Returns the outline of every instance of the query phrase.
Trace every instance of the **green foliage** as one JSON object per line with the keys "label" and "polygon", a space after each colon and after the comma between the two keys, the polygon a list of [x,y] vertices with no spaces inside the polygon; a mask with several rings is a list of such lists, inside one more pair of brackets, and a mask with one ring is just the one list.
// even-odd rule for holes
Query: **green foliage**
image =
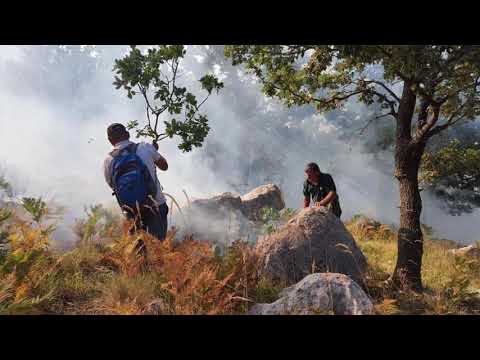
{"label": "green foliage", "polygon": [[[393,85],[398,82],[407,83],[418,97],[426,100],[433,105],[441,105],[440,116],[452,123],[462,119],[472,119],[480,113],[480,100],[478,91],[480,71],[480,46],[454,46],[418,45],[408,46],[322,45],[234,45],[226,47],[225,54],[232,59],[233,65],[244,64],[248,70],[257,75],[262,81],[265,94],[282,99],[287,106],[311,104],[315,105],[319,111],[328,111],[342,106],[350,97],[355,96],[363,103],[370,105],[376,102],[390,113],[395,113],[399,95],[394,95]],[[383,70],[382,78],[374,75],[371,65],[380,65]]]}
{"label": "green foliage", "polygon": [[8,197],[13,197],[13,189],[10,183],[2,176],[0,176],[0,190],[3,190]]}
{"label": "green foliage", "polygon": [[24,209],[31,215],[33,219],[36,223],[40,223],[41,221],[48,212],[47,206],[45,202],[41,198],[23,197],[21,200],[21,204]]}
{"label": "green foliage", "polygon": [[265,278],[259,280],[255,289],[255,303],[271,303],[278,300],[282,287],[280,284],[276,284]]}
{"label": "green foliage", "polygon": [[0,224],[5,221],[7,220],[11,217],[12,213],[12,211],[8,209],[2,208],[0,208]]}
{"label": "green foliage", "polygon": [[[48,250],[46,238],[42,236],[39,228],[29,223],[20,221],[9,227],[9,240],[12,245],[12,251],[6,259],[0,259],[0,314],[139,314],[150,313],[171,314],[216,313],[243,314],[255,303],[270,303],[276,301],[285,284],[262,277],[258,260],[254,251],[246,242],[237,241],[229,246],[224,256],[211,254],[209,244],[186,239],[176,245],[154,241],[149,245],[148,258],[149,266],[142,271],[131,273],[115,270],[108,261],[117,250],[107,246],[100,250],[94,245],[81,246],[61,255]],[[397,292],[383,284],[388,275],[381,270],[393,266],[396,246],[392,235],[390,240],[370,236],[362,237],[351,224],[347,225],[368,259],[368,292],[376,305],[377,312],[384,314],[423,314],[427,313],[444,314],[478,313],[479,302],[473,290],[480,285],[480,262],[475,259],[456,257],[448,253],[441,242],[427,240],[425,245],[428,249],[424,268],[425,278],[429,291],[424,294]],[[265,210],[265,219],[282,219],[282,212]],[[115,239],[115,246],[121,243],[130,244],[132,237]],[[89,214],[98,213],[100,208],[92,205],[88,210]],[[216,293],[210,293],[215,286],[219,287]],[[158,305],[151,309],[152,301]],[[380,226],[374,231],[382,231]]]}
{"label": "green foliage", "polygon": [[119,231],[121,216],[108,209],[104,208],[102,204],[96,204],[85,208],[86,219],[76,219],[73,229],[80,241],[80,243],[84,245],[91,244],[96,236],[103,238],[111,238],[112,236],[119,235]]}
{"label": "green foliage", "polygon": [[445,285],[440,296],[442,302],[447,309],[454,308],[450,312],[454,312],[456,308],[473,304],[477,306],[480,305],[480,301],[477,299],[476,294],[472,292],[472,278],[480,276],[480,263],[478,260],[474,260],[461,256],[455,256],[454,271],[452,272],[452,276]]}
{"label": "green foliage", "polygon": [[0,315],[9,315],[30,314],[35,313],[35,307],[41,304],[51,297],[51,292],[41,297],[38,296],[36,297],[21,299],[15,299],[15,278],[11,276],[6,278],[2,281],[0,281]]}
{"label": "green foliage", "polygon": [[445,181],[447,185],[458,187],[462,189],[472,189],[480,186],[480,169],[478,165],[480,162],[480,144],[467,147],[463,145],[459,140],[452,140],[447,146],[434,153],[426,152],[423,157],[421,180],[427,184],[434,184],[441,181]]}
{"label": "green foliage", "polygon": [[269,207],[266,207],[261,209],[260,218],[263,224],[263,231],[265,234],[269,234],[273,233],[276,229],[278,225],[278,223],[280,219],[280,212],[277,210],[273,208]]}
{"label": "green foliage", "polygon": [[[232,65],[242,64],[262,82],[264,94],[280,99],[287,107],[307,105],[313,105],[320,113],[342,108],[349,99],[356,99],[367,106],[375,104],[381,108],[381,113],[372,120],[387,117],[396,119],[395,146],[395,175],[399,180],[414,168],[413,180],[407,180],[417,188],[416,179],[422,154],[429,139],[433,136],[464,120],[473,120],[480,115],[480,46],[471,45],[446,46],[442,45],[234,45],[225,47],[225,55],[232,59]],[[411,212],[411,217],[420,217],[420,209]],[[401,189],[401,198],[412,196]],[[401,269],[397,267],[394,278],[396,282]],[[412,284],[420,285],[419,279],[410,279]],[[405,244],[399,243],[399,250],[403,250]],[[399,266],[405,260],[398,256]],[[414,261],[419,271],[422,264]],[[416,126],[412,124],[416,113]],[[402,85],[400,92],[397,83]],[[408,209],[403,208],[402,214]]]}
{"label": "green foliage", "polygon": [[279,225],[283,222],[287,221],[296,214],[296,209],[286,208],[280,211],[270,207],[263,207],[260,212],[260,220],[263,224],[263,230],[262,228],[264,234],[270,234],[276,231]]}
{"label": "green foliage", "polygon": [[[135,46],[131,46],[130,53],[123,58],[115,60],[114,70],[117,74],[113,85],[118,89],[122,88],[127,91],[127,96],[131,99],[136,95],[141,95],[145,101],[148,123],[142,127],[137,120],[130,121],[126,126],[130,129],[136,129],[137,137],[143,136],[152,138],[154,142],[167,138],[179,136],[182,140],[178,148],[185,152],[191,151],[193,147],[200,147],[209,131],[208,121],[207,117],[199,112],[200,108],[215,89],[217,93],[224,86],[214,75],[208,74],[202,77],[199,81],[201,86],[208,94],[200,103],[195,96],[183,86],[179,86],[178,81],[180,77],[179,69],[180,61],[184,58],[186,51],[183,45],[160,45],[149,49],[144,54]],[[169,120],[163,121],[164,127],[163,133],[158,127],[160,115],[167,112]]]}
{"label": "green foliage", "polygon": [[[426,152],[423,156],[422,166],[420,176],[420,181],[427,187],[431,189],[439,196],[445,199],[450,207],[450,211],[455,214],[463,212],[471,212],[474,206],[480,206],[480,162],[480,146],[478,143],[469,145],[465,145],[456,139],[437,151],[433,152]],[[457,189],[461,191],[450,191],[447,189]]]}
{"label": "green foliage", "polygon": [[9,234],[8,230],[7,230],[5,225],[3,223],[11,217],[12,213],[9,209],[0,208],[0,263],[3,261],[8,252],[8,245],[7,241]]}
{"label": "green foliage", "polygon": [[286,221],[290,220],[292,217],[296,215],[297,211],[297,210],[290,208],[285,208],[280,211],[280,216],[281,220]]}

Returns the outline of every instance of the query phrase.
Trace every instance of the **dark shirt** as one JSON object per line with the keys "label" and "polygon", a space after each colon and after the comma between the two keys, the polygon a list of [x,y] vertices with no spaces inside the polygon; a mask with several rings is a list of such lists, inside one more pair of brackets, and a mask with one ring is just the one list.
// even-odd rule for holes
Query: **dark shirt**
{"label": "dark shirt", "polygon": [[[310,182],[306,179],[303,186],[303,192],[304,196],[310,199],[314,202],[319,202],[327,196],[330,191],[336,192],[336,187],[333,179],[330,174],[325,173],[321,173],[320,175],[318,184],[316,185]],[[336,216],[340,217],[341,213],[341,210],[337,194],[334,200],[330,201],[332,211]]]}

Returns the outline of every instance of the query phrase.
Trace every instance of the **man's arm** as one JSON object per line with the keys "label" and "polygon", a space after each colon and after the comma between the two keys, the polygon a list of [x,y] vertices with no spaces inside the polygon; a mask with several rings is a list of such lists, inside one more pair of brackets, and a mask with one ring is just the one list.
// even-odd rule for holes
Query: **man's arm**
{"label": "man's arm", "polygon": [[109,186],[109,187],[113,189],[113,185],[111,182],[111,169],[110,167],[111,163],[111,159],[107,158],[104,162],[103,165],[104,177],[106,182]]}
{"label": "man's arm", "polygon": [[306,208],[310,206],[310,196],[305,196],[304,199],[304,208]]}
{"label": "man's arm", "polygon": [[328,190],[327,196],[324,197],[321,201],[316,204],[319,206],[326,206],[330,204],[336,197],[337,196],[336,191],[336,187],[332,177],[329,175],[326,176],[326,181],[325,185],[327,192]]}
{"label": "man's arm", "polygon": [[330,191],[325,198],[318,202],[317,203],[318,206],[326,206],[335,199],[336,195],[336,192],[334,191]]}
{"label": "man's arm", "polygon": [[310,206],[310,194],[309,189],[307,183],[307,181],[305,181],[303,186],[304,204],[304,208],[306,208]]}
{"label": "man's arm", "polygon": [[163,156],[158,153],[158,144],[154,143],[155,144],[149,144],[148,148],[151,153],[152,156],[155,164],[160,170],[166,171],[168,168],[168,164],[166,160]]}

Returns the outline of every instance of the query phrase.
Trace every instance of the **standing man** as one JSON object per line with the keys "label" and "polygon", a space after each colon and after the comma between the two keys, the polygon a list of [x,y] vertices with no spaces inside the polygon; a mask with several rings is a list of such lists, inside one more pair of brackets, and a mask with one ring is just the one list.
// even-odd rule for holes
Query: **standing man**
{"label": "standing man", "polygon": [[342,213],[339,202],[335,184],[330,174],[324,173],[321,172],[317,164],[312,162],[308,164],[305,169],[306,179],[303,186],[304,202],[304,206],[305,208],[310,206],[310,200],[312,199],[314,206],[327,206],[339,219]]}
{"label": "standing man", "polygon": [[114,148],[104,161],[104,174],[106,182],[112,189],[123,211],[128,219],[135,219],[136,227],[144,230],[162,241],[166,238],[168,208],[165,197],[162,192],[162,188],[156,173],[156,167],[164,171],[168,170],[168,164],[164,157],[157,152],[157,146],[143,142],[135,143],[130,141],[130,134],[121,123],[113,123],[107,129],[108,138]]}

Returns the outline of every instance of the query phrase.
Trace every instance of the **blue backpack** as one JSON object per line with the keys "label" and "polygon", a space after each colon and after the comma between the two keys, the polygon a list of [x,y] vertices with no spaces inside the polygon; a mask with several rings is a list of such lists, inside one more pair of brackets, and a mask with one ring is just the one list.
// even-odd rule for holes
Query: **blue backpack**
{"label": "blue backpack", "polygon": [[149,200],[150,196],[155,197],[157,190],[156,185],[148,169],[144,163],[136,153],[138,144],[129,144],[126,148],[119,150],[114,150],[109,154],[113,157],[112,166],[112,181],[114,193],[121,208],[126,211],[130,215],[135,215],[145,207],[151,204]]}

